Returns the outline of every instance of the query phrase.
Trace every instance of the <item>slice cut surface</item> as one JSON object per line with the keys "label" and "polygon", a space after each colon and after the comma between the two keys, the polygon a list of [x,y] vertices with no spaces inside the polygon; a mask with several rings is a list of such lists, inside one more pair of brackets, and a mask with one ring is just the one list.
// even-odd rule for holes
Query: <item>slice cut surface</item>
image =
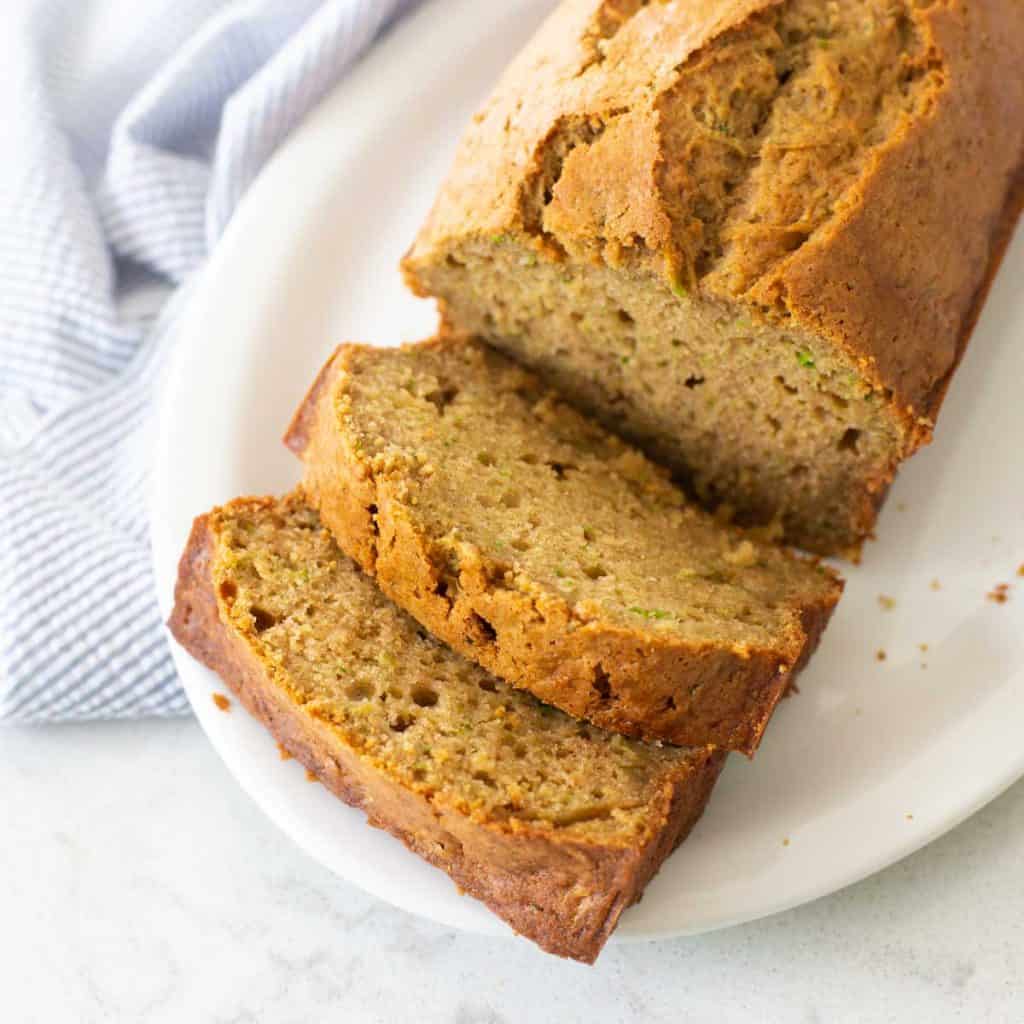
{"label": "slice cut surface", "polygon": [[181,563],[171,628],[181,643],[218,673],[279,741],[345,801],[364,810],[372,824],[387,829],[547,951],[592,962],[626,908],[700,815],[722,764],[720,752],[642,744],[579,722],[494,678],[430,637],[413,619],[395,607],[341,551],[299,494],[283,499],[241,499],[198,519]]}
{"label": "slice cut surface", "polygon": [[542,387],[532,375],[477,342],[449,339],[391,350],[345,345],[326,366],[289,432],[288,442],[305,459],[307,492],[343,548],[378,580],[383,590],[438,636],[500,676],[579,717],[630,735],[753,751],[777,700],[813,648],[842,589],[829,570],[723,525],[691,506],[658,467]]}

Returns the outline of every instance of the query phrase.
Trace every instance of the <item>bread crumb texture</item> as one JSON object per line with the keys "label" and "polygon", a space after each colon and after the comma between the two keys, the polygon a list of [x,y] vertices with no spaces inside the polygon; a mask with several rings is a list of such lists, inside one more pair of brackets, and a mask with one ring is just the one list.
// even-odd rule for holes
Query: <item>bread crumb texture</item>
{"label": "bread crumb texture", "polygon": [[520,366],[475,340],[449,337],[395,349],[344,345],[328,364],[289,432],[289,443],[303,454],[306,491],[343,548],[376,578],[384,592],[442,639],[490,671],[579,717],[627,735],[753,752],[776,703],[817,642],[842,589],[832,570],[718,521],[688,502],[662,469],[575,409]]}
{"label": "bread crumb texture", "polygon": [[343,357],[347,375],[338,395],[338,410],[360,456],[377,483],[387,482],[400,499],[413,507],[442,561],[442,587],[457,588],[463,568],[488,559],[483,569],[495,587],[516,588],[569,605],[576,615],[569,629],[601,618],[643,634],[669,635],[750,648],[773,646],[797,630],[802,602],[833,597],[836,576],[822,566],[724,526],[691,505],[662,469],[586,418],[513,363],[476,344],[440,343],[393,349],[348,349]]}

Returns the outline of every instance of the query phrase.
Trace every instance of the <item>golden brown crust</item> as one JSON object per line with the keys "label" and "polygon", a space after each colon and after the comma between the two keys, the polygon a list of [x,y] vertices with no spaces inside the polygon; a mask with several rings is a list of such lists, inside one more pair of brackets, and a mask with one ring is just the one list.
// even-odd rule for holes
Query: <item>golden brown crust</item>
{"label": "golden brown crust", "polygon": [[993,271],[1024,152],[1024,6],[1014,0],[932,3],[916,14],[932,63],[943,72],[925,115],[909,122],[874,154],[856,187],[843,199],[844,212],[782,265],[776,277],[762,282],[764,296],[778,288],[794,318],[846,348],[860,363],[866,378],[893,392],[893,406],[918,423],[911,435],[912,448],[928,440],[938,406],[933,397],[954,368],[968,334],[975,297]]}
{"label": "golden brown crust", "polygon": [[[301,458],[315,435],[319,461],[324,466],[345,464],[353,455],[345,447],[345,438],[339,433],[316,432],[317,416],[322,404],[330,403],[341,367],[333,360],[329,360],[321,369],[293,418],[283,438],[285,445]],[[334,519],[350,524],[351,542],[345,552],[368,572],[375,561],[376,541],[376,529],[374,521],[376,492],[369,478],[351,480],[346,488],[337,490],[332,499],[331,513]]]}
{"label": "golden brown crust", "polygon": [[[1017,170],[1016,178],[1008,194],[992,240],[990,257],[985,274],[974,295],[966,316],[954,359],[945,376],[938,380],[926,401],[929,417],[934,422],[944,401],[953,377],[965,353],[990,291],[1024,208],[1024,160]],[[924,441],[930,441],[930,434]]]}
{"label": "golden brown crust", "polygon": [[[602,119],[626,117],[630,124],[656,128],[650,114],[655,99],[673,85],[680,67],[703,45],[760,10],[776,5],[780,0],[721,0],[713,4],[673,4],[670,12],[660,10],[664,5],[631,4],[632,14],[601,30],[601,14],[609,0],[564,0],[510,65],[462,140],[453,167],[409,255],[406,268],[411,271],[420,255],[449,239],[476,232],[486,236],[522,227],[521,206],[523,184],[535,174],[549,140],[572,122],[593,116]],[[602,196],[612,187],[644,212],[632,211],[621,237],[636,234],[665,245],[669,234],[668,217],[653,192],[653,171],[660,143],[653,139],[650,161],[622,161],[618,180],[609,181],[604,160],[592,161],[589,186],[573,190]],[[582,235],[593,234],[586,217],[572,230]],[[409,281],[416,288],[414,272]]]}
{"label": "golden brown crust", "polygon": [[[1024,7],[1015,0],[948,0],[912,9],[930,68],[939,70],[920,114],[906,119],[867,159],[854,185],[845,190],[832,215],[804,244],[758,279],[747,298],[774,308],[781,301],[789,317],[813,332],[825,335],[851,353],[870,382],[892,391],[894,408],[923,423],[914,443],[926,438],[937,387],[955,363],[964,327],[1008,215],[1008,199],[1024,156]],[[670,255],[673,213],[653,179],[664,145],[654,109],[697,50],[776,3],[721,0],[713,4],[638,7],[603,44],[601,59],[594,61],[593,26],[607,1],[567,0],[505,74],[464,140],[452,171],[405,264],[415,287],[415,263],[450,238],[523,229],[520,192],[554,134],[585,121],[600,126],[596,139],[573,150],[560,172],[575,176],[558,187],[573,194],[553,203],[559,239],[606,237],[613,224],[597,207],[623,209],[622,244],[638,237],[653,254]],[[616,160],[623,148],[633,159]]]}
{"label": "golden brown crust", "polygon": [[[965,353],[1024,206],[1024,162],[1017,171],[1015,180],[1008,194],[991,240],[990,253],[983,278],[979,282],[964,316],[961,330],[956,342],[954,356],[945,373],[933,382],[930,392],[921,396],[921,416],[911,427],[912,446],[916,448],[931,443],[932,430],[955,373]],[[853,512],[852,521],[861,540],[850,548],[835,553],[859,564],[863,540],[869,537],[895,477],[900,462],[894,460],[885,474],[865,480],[860,507]]]}
{"label": "golden brown crust", "polygon": [[752,755],[779,700],[818,642],[841,592],[841,583],[800,609],[801,624],[772,649],[734,650],[727,645],[632,629],[603,621],[578,622],[568,602],[500,585],[501,574],[484,553],[462,559],[456,587],[439,586],[448,570],[432,539],[423,532],[399,482],[375,477],[372,466],[337,414],[337,405],[346,388],[346,366],[361,346],[343,346],[335,353],[294,420],[285,442],[303,458],[305,491],[341,547],[376,579],[382,591],[446,643],[497,675],[573,715],[622,734],[688,746],[711,745]]}
{"label": "golden brown crust", "polygon": [[221,615],[212,575],[212,559],[215,542],[208,515],[196,520],[179,567],[174,609],[168,624],[173,634],[194,656],[218,673],[247,709],[264,724],[281,745],[343,801],[364,811],[370,824],[390,832],[427,861],[447,872],[459,887],[479,899],[517,931],[550,953],[593,963],[625,908],[637,899],[664,859],[684,838],[700,816],[723,763],[722,753],[694,752],[693,771],[667,779],[660,803],[653,811],[647,839],[628,850],[557,838],[521,827],[511,832],[480,823],[406,788],[367,764],[350,748],[339,742],[327,723],[306,712],[273,683],[266,668]]}

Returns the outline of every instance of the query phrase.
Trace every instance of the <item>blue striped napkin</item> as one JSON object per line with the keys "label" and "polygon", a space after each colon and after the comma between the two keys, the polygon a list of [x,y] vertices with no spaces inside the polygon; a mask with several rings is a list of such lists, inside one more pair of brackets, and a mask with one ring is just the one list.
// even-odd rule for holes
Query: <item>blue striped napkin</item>
{"label": "blue striped napkin", "polygon": [[[8,100],[0,126],[5,158],[0,163],[0,719],[31,722],[183,713],[187,709],[161,628],[149,558],[145,495],[155,392],[189,283],[257,172],[301,117],[384,27],[416,0],[153,0],[129,6],[115,0],[28,0],[7,14],[0,44],[0,88]],[[154,288],[172,295],[158,314],[152,313]],[[124,300],[130,285],[142,286],[148,302]]]}

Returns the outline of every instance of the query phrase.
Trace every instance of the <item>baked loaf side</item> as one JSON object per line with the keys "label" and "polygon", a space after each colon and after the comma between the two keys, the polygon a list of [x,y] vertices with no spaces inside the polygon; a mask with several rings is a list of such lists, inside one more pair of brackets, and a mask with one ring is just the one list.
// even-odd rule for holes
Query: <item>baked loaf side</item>
{"label": "baked loaf side", "polygon": [[389,831],[548,952],[592,963],[625,909],[700,816],[722,764],[722,753],[643,745],[583,725],[494,679],[426,635],[413,620],[393,606],[336,546],[313,512],[296,495],[285,499],[240,499],[197,520],[182,560],[170,627],[179,641],[217,673],[284,746],[344,801],[363,810],[371,824]]}
{"label": "baked loaf side", "polygon": [[577,403],[678,471],[704,501],[731,505],[744,522],[781,521],[789,542],[823,553],[854,551],[870,529],[898,462],[930,438],[939,405],[1020,202],[1013,190],[1024,154],[1024,5],[1017,0],[814,0],[642,3],[638,0],[566,0],[508,71],[463,138],[453,169],[404,264],[409,283],[421,294],[437,296],[448,329],[482,336],[536,369]]}
{"label": "baked loaf side", "polygon": [[342,346],[325,368],[288,432],[287,443],[304,458],[306,491],[342,547],[376,578],[384,592],[442,639],[499,676],[578,717],[624,734],[685,744],[710,744],[752,753],[781,694],[815,645],[842,587],[830,571],[737,531],[696,510],[651,462],[542,387],[535,377],[481,343],[448,339],[394,349]]}

